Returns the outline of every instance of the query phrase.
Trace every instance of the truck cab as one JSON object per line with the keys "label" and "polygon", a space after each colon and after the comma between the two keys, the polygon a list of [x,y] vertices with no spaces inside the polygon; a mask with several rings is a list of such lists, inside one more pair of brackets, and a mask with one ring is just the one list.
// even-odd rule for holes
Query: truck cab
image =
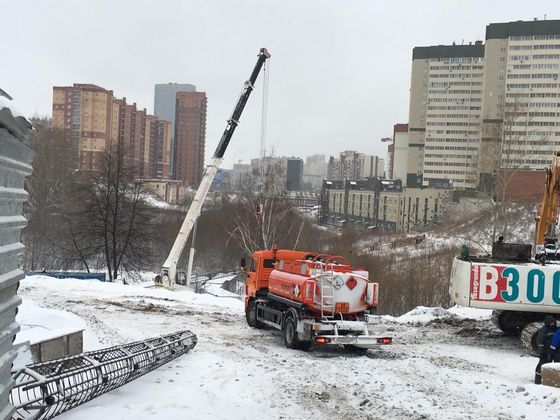
{"label": "truck cab", "polygon": [[261,297],[266,297],[268,293],[268,281],[271,273],[276,267],[276,263],[280,261],[288,261],[301,260],[315,256],[307,252],[283,250],[264,250],[254,252],[251,257],[242,262],[242,270],[244,269],[247,276],[246,285],[245,308],[246,310],[251,300]]}

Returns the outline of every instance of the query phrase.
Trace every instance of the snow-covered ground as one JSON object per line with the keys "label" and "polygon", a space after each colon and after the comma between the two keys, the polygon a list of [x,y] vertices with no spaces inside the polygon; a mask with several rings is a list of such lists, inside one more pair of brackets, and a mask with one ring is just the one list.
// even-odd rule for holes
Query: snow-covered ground
{"label": "snow-covered ground", "polygon": [[186,328],[198,334],[199,342],[193,351],[121,388],[97,398],[59,417],[61,419],[135,419],[154,418],[177,419],[302,419],[327,417],[337,419],[552,419],[560,417],[560,389],[531,384],[537,359],[526,355],[514,337],[505,337],[490,324],[488,312],[459,308],[418,308],[402,317],[385,319],[394,337],[394,344],[360,356],[335,349],[315,348],[308,352],[285,349],[278,331],[249,329],[244,320],[243,302],[238,299],[197,294],[187,291],[174,292],[135,285],[126,285],[33,276],[22,281],[20,293],[24,300],[23,317],[28,324],[34,322],[24,312],[39,313],[37,306],[71,312],[81,318],[100,346],[108,346],[154,336]]}
{"label": "snow-covered ground", "polygon": [[142,194],[142,198],[149,206],[162,209],[167,209],[180,210],[181,206],[177,205],[173,205],[166,202],[161,199],[155,195],[148,193],[144,193],[146,194]]}

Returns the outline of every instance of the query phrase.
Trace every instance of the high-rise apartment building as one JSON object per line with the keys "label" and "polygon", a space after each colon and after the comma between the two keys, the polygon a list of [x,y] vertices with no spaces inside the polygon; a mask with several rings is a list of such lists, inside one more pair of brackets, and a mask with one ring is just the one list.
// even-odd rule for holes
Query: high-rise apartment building
{"label": "high-rise apartment building", "polygon": [[491,177],[496,168],[503,169],[543,169],[550,166],[553,152],[560,150],[560,80],[560,20],[539,20],[489,24],[486,29],[484,93],[483,104],[482,148],[481,171],[483,176]]}
{"label": "high-rise apartment building", "polygon": [[150,115],[146,115],[146,133],[145,150],[149,152],[144,154],[144,159],[145,171],[153,177],[159,179],[169,179],[170,175],[169,167],[171,150],[171,122],[159,119]]}
{"label": "high-rise apartment building", "polygon": [[394,166],[394,141],[390,143],[389,143],[387,147],[387,163],[388,161],[387,168],[387,178],[390,179],[394,179],[393,175],[394,171],[393,172]]}
{"label": "high-rise apartment building", "polygon": [[325,155],[321,154],[316,154],[307,157],[305,163],[303,171],[303,182],[310,184],[314,188],[319,188],[322,186],[322,182],[327,176],[327,163],[325,160]]}
{"label": "high-rise apartment building", "polygon": [[359,179],[364,179],[370,177],[383,177],[385,172],[385,166],[384,159],[372,155],[368,155],[354,151],[345,151],[340,153],[338,158],[330,157],[327,168],[327,179],[332,180]]}
{"label": "high-rise apartment building", "polygon": [[171,135],[170,122],[158,119],[148,114],[145,109],[138,109],[136,104],[127,104],[126,98],[118,99],[113,96],[113,92],[91,84],[75,84],[71,86],[53,88],[53,122],[56,126],[64,128],[76,147],[78,167],[83,171],[94,172],[101,170],[103,163],[103,154],[118,144],[122,147],[124,158],[131,169],[135,178],[167,178],[169,174]]}
{"label": "high-rise apartment building", "polygon": [[167,179],[171,179],[171,145],[172,137],[171,121],[156,119],[157,123],[156,122],[157,127],[155,153],[155,169],[154,167],[155,178]]}
{"label": "high-rise apartment building", "polygon": [[236,191],[242,190],[247,183],[251,176],[252,171],[251,164],[244,164],[240,162],[235,164],[234,163],[231,173],[231,178],[232,188]]}
{"label": "high-rise apartment building", "polygon": [[360,154],[359,158],[360,162],[360,169],[359,178],[363,179],[375,177],[384,178],[385,176],[385,160],[377,156],[371,155]]}
{"label": "high-rise apartment building", "polygon": [[186,185],[197,187],[202,177],[204,166],[204,159],[206,127],[207,98],[205,92],[177,92],[176,99],[175,136],[174,135],[175,147],[174,165],[176,179],[180,180]]}
{"label": "high-rise apartment building", "polygon": [[175,146],[174,136],[175,130],[176,106],[177,93],[182,92],[196,92],[196,87],[191,84],[167,83],[163,84],[155,84],[154,101],[154,114],[157,118],[171,122],[171,131],[172,137],[171,142],[171,173],[175,175],[173,164],[174,166]]}
{"label": "high-rise apartment building", "polygon": [[67,136],[71,138],[76,150],[76,157],[79,168],[86,171],[95,171],[101,169],[103,152],[111,146],[113,132],[112,127],[113,117],[112,112],[113,92],[91,84],[74,84],[73,86],[53,87],[53,123],[58,127],[64,128]]}
{"label": "high-rise apartment building", "polygon": [[405,187],[406,186],[407,174],[407,168],[409,165],[409,145],[408,124],[395,124],[393,130],[393,142],[388,146],[392,147],[389,151],[390,155],[389,160],[388,179],[400,179]]}
{"label": "high-rise apartment building", "polygon": [[286,191],[302,191],[303,169],[303,160],[299,158],[287,158],[286,171]]}
{"label": "high-rise apartment building", "polygon": [[327,171],[327,178],[330,180],[360,179],[361,179],[360,174],[361,170],[360,165],[360,154],[355,151],[345,151],[340,153],[338,158],[330,157],[329,159]]}
{"label": "high-rise apartment building", "polygon": [[480,141],[480,134],[482,91],[484,67],[484,46],[480,40],[471,45],[461,45],[418,47],[413,49],[409,118],[407,178],[405,183],[409,187],[452,187],[456,189],[475,189],[478,184],[478,149]]}
{"label": "high-rise apartment building", "polygon": [[[468,45],[418,47],[413,49],[406,173],[405,185],[409,187],[428,186],[462,189],[492,189],[494,180],[499,171],[540,170],[549,166],[553,152],[560,150],[560,99],[560,20],[544,21],[535,20],[488,24],[486,30],[486,44],[479,41]],[[393,177],[397,177],[398,167],[404,160],[404,152],[393,144]]]}

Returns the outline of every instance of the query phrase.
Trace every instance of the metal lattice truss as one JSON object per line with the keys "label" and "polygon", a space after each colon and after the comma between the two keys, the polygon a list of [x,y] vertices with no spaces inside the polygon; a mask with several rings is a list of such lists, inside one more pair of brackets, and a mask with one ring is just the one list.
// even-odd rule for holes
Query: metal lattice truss
{"label": "metal lattice truss", "polygon": [[34,419],[49,419],[129,382],[157,368],[194,348],[198,337],[189,331],[181,331],[175,333],[101,350],[83,353],[78,355],[31,365],[12,374],[16,383],[11,393],[11,402],[16,409],[13,420]]}

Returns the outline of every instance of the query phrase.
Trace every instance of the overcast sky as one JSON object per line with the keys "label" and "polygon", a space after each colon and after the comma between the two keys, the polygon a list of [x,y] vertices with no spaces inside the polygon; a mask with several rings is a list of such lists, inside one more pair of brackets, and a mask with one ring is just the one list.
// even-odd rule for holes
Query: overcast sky
{"label": "overcast sky", "polygon": [[[154,83],[174,82],[194,84],[208,95],[206,158],[212,155],[244,82],[253,68],[260,47],[267,47],[272,55],[270,62],[267,143],[279,155],[304,157],[314,153],[333,155],[346,149],[386,157],[386,146],[379,139],[392,135],[392,124],[407,121],[412,47],[484,40],[487,23],[521,20],[560,18],[560,1],[466,1],[288,0],[178,0],[174,1],[104,0],[57,1],[53,0],[0,0],[2,19],[0,26],[0,86],[14,97],[16,108],[26,116],[51,114],[52,86],[91,83],[113,90],[114,94],[153,112]],[[262,82],[261,77],[226,154],[226,166],[258,156],[261,126]]]}

